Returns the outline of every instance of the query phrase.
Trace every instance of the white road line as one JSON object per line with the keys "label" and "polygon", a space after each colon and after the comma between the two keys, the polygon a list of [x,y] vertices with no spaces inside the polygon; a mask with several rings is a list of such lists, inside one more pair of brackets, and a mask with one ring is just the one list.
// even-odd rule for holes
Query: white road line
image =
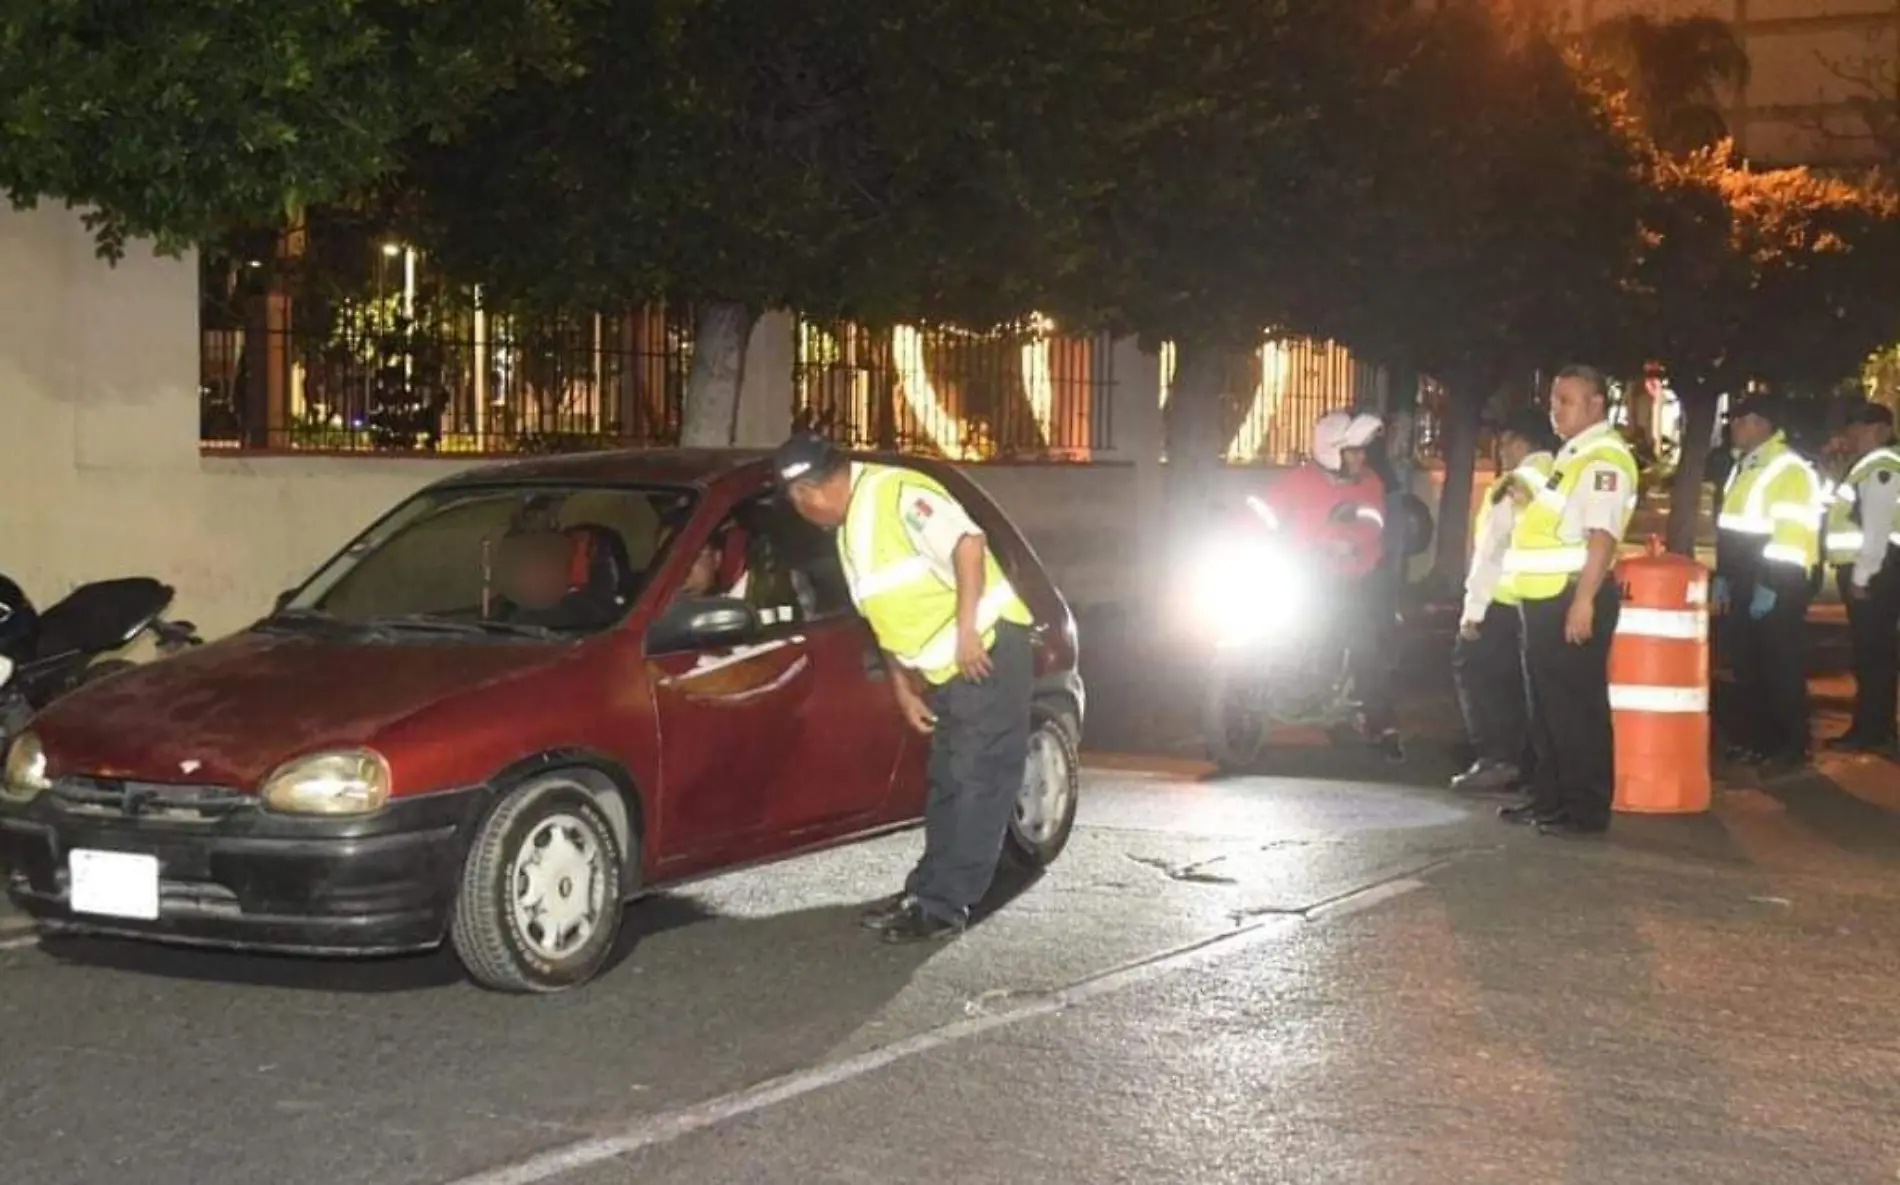
{"label": "white road line", "polygon": [[[898,1062],[995,1030],[1066,1010],[1084,1002],[1144,984],[1197,962],[1232,955],[1270,934],[1276,935],[1301,925],[1296,916],[1263,917],[1236,930],[1087,980],[1008,1010],[958,1021],[846,1059],[797,1071],[708,1101],[644,1117],[612,1134],[551,1149],[528,1159],[455,1180],[447,1185],[533,1185],[690,1134],[862,1076]],[[1342,916],[1426,886],[1417,876],[1376,884],[1333,900],[1309,915],[1314,920]]]}
{"label": "white road line", "polygon": [[30,933],[21,937],[6,939],[0,939],[0,952],[27,948],[38,944],[40,938],[35,934]]}

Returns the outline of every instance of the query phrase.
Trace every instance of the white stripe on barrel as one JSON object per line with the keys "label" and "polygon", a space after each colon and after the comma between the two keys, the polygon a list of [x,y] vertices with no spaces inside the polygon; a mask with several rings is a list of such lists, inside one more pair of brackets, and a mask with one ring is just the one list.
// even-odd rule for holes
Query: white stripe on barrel
{"label": "white stripe on barrel", "polygon": [[1623,684],[1612,684],[1609,688],[1610,705],[1613,711],[1665,713],[1699,713],[1708,710],[1708,691],[1706,687],[1681,687]]}
{"label": "white stripe on barrel", "polygon": [[1625,607],[1619,613],[1615,633],[1625,635],[1668,639],[1701,640],[1707,638],[1708,620],[1706,613],[1695,610],[1677,610]]}

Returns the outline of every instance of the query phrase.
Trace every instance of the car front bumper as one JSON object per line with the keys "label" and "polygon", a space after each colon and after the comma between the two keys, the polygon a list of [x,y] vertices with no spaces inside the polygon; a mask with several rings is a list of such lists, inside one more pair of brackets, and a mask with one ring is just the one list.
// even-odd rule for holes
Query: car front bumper
{"label": "car front bumper", "polygon": [[[485,787],[398,799],[372,816],[344,819],[276,815],[248,803],[213,818],[160,810],[137,814],[91,805],[79,807],[51,792],[24,806],[0,805],[0,867],[11,900],[49,931],[121,936],[233,949],[361,956],[425,949],[438,945],[446,932],[467,844],[489,798]],[[70,901],[69,856],[76,848],[152,855],[159,863],[159,911],[154,920],[75,912]]]}

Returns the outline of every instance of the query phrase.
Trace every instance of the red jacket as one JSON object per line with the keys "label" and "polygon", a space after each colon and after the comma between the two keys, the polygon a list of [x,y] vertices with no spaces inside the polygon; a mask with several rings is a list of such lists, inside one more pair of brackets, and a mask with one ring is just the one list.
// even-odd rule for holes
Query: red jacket
{"label": "red jacket", "polygon": [[1382,481],[1368,469],[1355,480],[1341,480],[1310,462],[1284,474],[1269,487],[1264,497],[1286,539],[1311,552],[1340,575],[1360,578],[1376,570],[1383,556],[1385,492]]}

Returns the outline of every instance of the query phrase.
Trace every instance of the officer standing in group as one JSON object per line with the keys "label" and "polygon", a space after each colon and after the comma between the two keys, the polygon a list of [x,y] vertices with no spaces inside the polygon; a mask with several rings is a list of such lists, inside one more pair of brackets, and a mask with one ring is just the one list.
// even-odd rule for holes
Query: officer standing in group
{"label": "officer standing in group", "polygon": [[1552,434],[1547,413],[1524,407],[1498,431],[1498,475],[1481,499],[1472,527],[1472,555],[1465,586],[1465,598],[1453,660],[1453,674],[1467,733],[1475,750],[1474,764],[1451,781],[1452,789],[1466,791],[1500,791],[1519,784],[1529,755],[1528,722],[1518,603],[1513,580],[1501,570],[1519,512],[1545,486],[1554,464]]}
{"label": "officer standing in group", "polygon": [[1528,801],[1499,810],[1505,820],[1535,824],[1544,835],[1599,834],[1609,826],[1614,787],[1613,735],[1607,665],[1610,642],[1619,616],[1620,592],[1610,574],[1638,497],[1639,467],[1625,439],[1608,421],[1608,382],[1601,372],[1588,366],[1571,366],[1558,373],[1551,388],[1551,422],[1564,441],[1546,481],[1517,518],[1503,566],[1519,599],[1534,767]]}
{"label": "officer standing in group", "polygon": [[1780,772],[1805,765],[1809,757],[1810,719],[1806,679],[1806,618],[1820,556],[1823,481],[1811,463],[1791,448],[1780,425],[1780,407],[1768,397],[1759,395],[1741,401],[1731,416],[1732,440],[1742,455],[1730,475],[1717,518],[1717,565],[1711,600],[1718,622],[1718,641],[1734,674],[1734,701],[1725,713],[1733,757]]}
{"label": "officer standing in group", "polygon": [[1825,547],[1828,562],[1836,567],[1837,583],[1849,619],[1855,692],[1852,722],[1845,734],[1830,742],[1832,747],[1856,751],[1892,750],[1896,737],[1896,702],[1900,668],[1900,526],[1895,509],[1900,500],[1900,452],[1894,449],[1894,417],[1890,408],[1866,403],[1852,413],[1842,435],[1853,459],[1829,504]]}
{"label": "officer standing in group", "polygon": [[870,625],[884,654],[896,703],[910,726],[931,738],[924,852],[902,891],[872,904],[862,921],[892,942],[912,942],[959,935],[993,879],[1027,764],[1034,676],[1029,610],[1009,583],[981,529],[943,485],[919,471],[899,466],[854,462],[822,437],[800,434],[782,444],[772,459],[778,479],[801,517],[834,532],[852,600]]}

